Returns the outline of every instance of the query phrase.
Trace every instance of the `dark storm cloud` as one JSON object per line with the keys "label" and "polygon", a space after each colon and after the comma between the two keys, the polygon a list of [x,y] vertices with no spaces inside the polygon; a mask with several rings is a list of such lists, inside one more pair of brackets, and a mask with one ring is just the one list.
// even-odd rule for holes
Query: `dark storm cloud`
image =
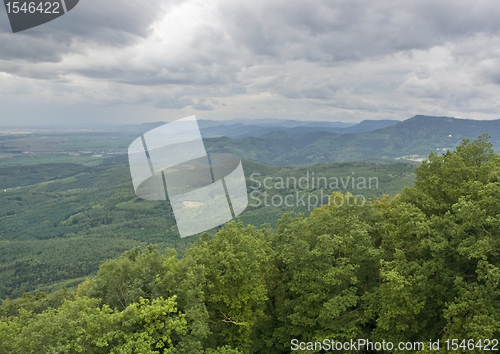
{"label": "dark storm cloud", "polygon": [[[135,76],[133,68],[128,67],[124,69],[100,67],[80,70],[80,74],[93,78],[97,76],[123,82],[145,85],[196,82],[190,75],[207,76],[207,81],[222,84],[235,80],[222,72],[209,75],[202,73],[214,70],[214,62],[226,66],[237,54],[247,57],[238,59],[238,65],[256,65],[265,60],[284,62],[291,60],[319,61],[334,65],[338,62],[362,60],[371,57],[418,49],[428,49],[459,37],[470,35],[477,32],[497,34],[500,29],[496,16],[500,11],[500,2],[492,1],[420,1],[416,2],[352,0],[338,1],[264,1],[222,2],[213,8],[213,20],[220,22],[221,28],[214,29],[207,25],[201,27],[196,40],[191,43],[194,50],[179,53],[184,60],[184,65],[197,68],[177,75],[172,72],[178,68],[177,61],[172,68],[158,62],[149,75],[144,75],[142,70]],[[137,43],[151,34],[151,25],[182,1],[163,2],[152,0],[135,1],[131,0],[86,0],[79,4],[76,11],[40,27],[12,36],[6,26],[6,18],[2,23],[3,31],[0,35],[0,59],[7,60],[20,59],[39,62],[57,62],[66,54],[82,51],[88,46],[121,47]],[[240,67],[228,67],[229,71],[237,71]],[[165,66],[167,73],[158,74]],[[231,39],[224,42],[224,36]]]}
{"label": "dark storm cloud", "polygon": [[36,62],[43,61],[60,61],[63,55],[75,51],[79,51],[81,46],[88,45],[100,45],[118,47],[132,44],[141,38],[147,37],[151,24],[163,15],[175,1],[160,2],[153,0],[143,0],[139,2],[132,0],[86,0],[80,2],[75,9],[64,16],[43,25],[20,33],[12,34],[4,7],[1,14],[0,37],[0,59],[9,60],[19,59]]}
{"label": "dark storm cloud", "polygon": [[221,12],[235,41],[249,49],[256,55],[270,56],[282,60],[305,58],[309,60],[331,62],[362,59],[373,56],[387,55],[396,52],[417,49],[427,49],[454,39],[478,32],[497,34],[500,30],[500,22],[497,17],[500,12],[500,2],[492,1],[390,1],[348,0],[344,1],[280,1],[266,2],[262,1],[248,2],[235,2],[221,8]]}
{"label": "dark storm cloud", "polygon": [[7,95],[11,91],[19,92],[26,87],[43,87],[47,96],[63,93],[76,102],[146,105],[164,109],[188,109],[221,112],[228,112],[236,106],[263,112],[319,112],[324,116],[357,117],[358,112],[407,115],[418,107],[419,113],[436,112],[443,108],[489,112],[498,105],[495,98],[500,91],[500,23],[497,19],[500,9],[500,1],[428,0],[413,1],[357,0],[249,0],[245,1],[213,0],[166,1],[154,0],[83,0],[69,14],[35,29],[13,34],[6,25],[6,13],[0,14],[0,91]]}
{"label": "dark storm cloud", "polygon": [[73,38],[76,37],[81,44],[100,45],[115,47],[119,47],[134,44],[139,40],[147,37],[152,33],[151,26],[155,21],[161,18],[174,7],[182,2],[182,0],[143,0],[139,1],[133,0],[86,0],[79,3],[77,10],[69,13],[75,17],[66,16],[63,21],[58,22],[54,21],[51,24],[57,29],[65,32]]}
{"label": "dark storm cloud", "polygon": [[[42,36],[24,36],[22,37],[6,32],[0,32],[0,56],[0,60],[5,60],[18,61],[22,60],[44,62],[59,62],[64,54],[68,52],[70,40],[66,35],[62,36],[52,33],[45,32],[46,36],[43,38],[39,38]],[[60,40],[56,40],[58,36]]]}

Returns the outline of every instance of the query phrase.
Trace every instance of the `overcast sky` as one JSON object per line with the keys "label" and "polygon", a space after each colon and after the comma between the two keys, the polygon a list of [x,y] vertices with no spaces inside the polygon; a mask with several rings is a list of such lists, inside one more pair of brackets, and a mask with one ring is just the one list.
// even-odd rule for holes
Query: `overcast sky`
{"label": "overcast sky", "polygon": [[12,34],[4,6],[0,11],[0,125],[38,124],[137,123],[152,121],[169,121],[195,114],[199,119],[272,118],[358,122],[364,119],[406,119],[417,114],[440,115],[478,119],[500,119],[500,1],[440,0],[399,1],[369,0],[324,1],[270,0],[235,1],[231,0],[169,1],[159,0],[80,0],[78,6],[64,16],[33,29]]}

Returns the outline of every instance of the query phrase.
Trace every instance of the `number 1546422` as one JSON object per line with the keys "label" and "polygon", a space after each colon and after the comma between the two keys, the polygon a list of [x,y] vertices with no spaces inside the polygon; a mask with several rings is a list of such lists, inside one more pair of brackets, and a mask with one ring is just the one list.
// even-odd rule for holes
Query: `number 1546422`
{"label": "number 1546422", "polygon": [[35,2],[7,2],[6,4],[7,12],[16,14],[19,13],[29,14],[27,13],[36,14],[34,13],[58,14],[60,9],[60,2],[42,2],[37,5]]}

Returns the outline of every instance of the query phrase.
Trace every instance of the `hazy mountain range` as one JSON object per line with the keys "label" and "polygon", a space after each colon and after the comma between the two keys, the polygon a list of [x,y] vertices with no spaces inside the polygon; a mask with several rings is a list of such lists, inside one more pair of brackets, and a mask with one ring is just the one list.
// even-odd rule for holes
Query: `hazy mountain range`
{"label": "hazy mountain range", "polygon": [[[238,119],[222,121],[202,120],[198,121],[208,152],[232,152],[241,158],[271,165],[302,165],[328,162],[351,161],[368,161],[377,162],[399,160],[420,161],[428,157],[430,152],[444,153],[448,149],[454,149],[464,138],[475,139],[483,133],[488,133],[496,151],[500,153],[500,120],[477,120],[448,117],[438,117],[418,115],[403,121],[389,120],[366,120],[359,123],[300,121],[272,119]],[[157,122],[125,127],[130,132],[143,133],[166,122]]]}
{"label": "hazy mountain range", "polygon": [[[370,131],[397,124],[400,121],[394,120],[366,120],[359,123],[334,122],[316,121],[303,121],[272,119],[271,118],[259,119],[241,118],[221,121],[200,119],[198,122],[203,138],[223,137],[227,137],[235,139],[247,137],[261,137],[279,131],[297,135],[318,131],[329,132],[337,134],[356,133]],[[110,130],[125,132],[136,132],[140,133],[148,131],[166,123],[167,122],[156,122],[152,123],[145,123],[137,125],[123,125],[106,127]]]}
{"label": "hazy mountain range", "polygon": [[[198,122],[208,152],[232,152],[241,158],[270,165],[304,165],[328,162],[353,161],[366,161],[375,162],[401,160],[412,161],[420,161],[428,157],[431,151],[442,153],[459,145],[464,138],[475,139],[481,134],[486,133],[490,134],[494,149],[500,153],[500,120],[477,120],[446,117],[434,117],[418,115],[404,121],[386,120],[366,120],[359,123],[299,121],[271,119],[238,119],[222,121],[200,120]],[[33,146],[29,151],[36,151],[33,147],[38,147],[38,154],[58,154],[108,150],[125,152],[131,142],[140,135],[166,122],[155,122],[136,125],[118,125],[64,133],[44,132],[7,135],[1,137],[0,153],[8,157],[23,159],[18,163],[24,163],[27,145]],[[48,135],[42,140],[43,134]]]}
{"label": "hazy mountain range", "polygon": [[[254,136],[263,133],[253,125],[237,126],[227,125],[227,135],[238,134],[242,138],[236,139],[224,137],[204,139],[209,152],[230,152],[246,159],[273,165],[300,165],[327,162],[363,160],[368,161],[387,161],[398,159],[419,161],[426,158],[431,151],[442,153],[459,145],[464,138],[476,139],[481,134],[488,133],[496,151],[500,151],[500,120],[491,120],[485,121],[444,117],[433,117],[418,115],[404,121],[365,121],[349,127],[320,127],[312,125],[289,128],[270,126],[267,134]],[[202,135],[207,136],[209,128],[202,128]],[[219,125],[213,128],[222,130]]]}
{"label": "hazy mountain range", "polygon": [[236,139],[247,137],[261,137],[279,131],[295,135],[320,131],[338,134],[357,133],[365,132],[374,130],[397,124],[400,121],[392,120],[365,120],[358,124],[354,124],[339,122],[314,122],[283,120],[244,119],[240,120],[233,120],[225,122],[221,124],[217,121],[198,120],[200,129],[204,138],[225,136]]}

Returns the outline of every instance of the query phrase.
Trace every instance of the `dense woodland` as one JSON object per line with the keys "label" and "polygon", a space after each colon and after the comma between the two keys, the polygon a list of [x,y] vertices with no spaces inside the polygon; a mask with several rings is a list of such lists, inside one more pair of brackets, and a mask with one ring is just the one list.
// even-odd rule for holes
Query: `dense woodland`
{"label": "dense woodland", "polygon": [[[172,248],[161,251],[155,246],[138,247],[102,264],[96,276],[81,283],[75,293],[64,289],[51,293],[25,293],[21,298],[4,301],[0,309],[0,353],[267,353],[290,353],[291,339],[308,342],[365,338],[382,341],[421,341],[455,339],[499,339],[500,332],[500,156],[494,153],[486,137],[482,135],[478,140],[465,142],[454,151],[441,155],[434,153],[416,169],[415,186],[405,188],[396,198],[381,197],[361,207],[325,205],[316,209],[308,216],[284,214],[275,228],[248,226],[232,221],[214,235],[205,234],[181,255]],[[477,349],[456,352],[481,352]]]}
{"label": "dense woodland", "polygon": [[[75,287],[88,276],[93,276],[105,260],[118,257],[125,251],[137,246],[145,247],[149,244],[156,244],[161,252],[167,248],[174,248],[181,256],[196,237],[180,238],[169,202],[158,202],[139,199],[134,193],[126,156],[122,156],[105,160],[98,166],[86,166],[70,163],[46,164],[4,167],[0,169],[0,248],[0,299],[20,297],[24,292],[37,290],[49,292],[63,287]],[[379,188],[352,190],[352,184],[347,182],[345,190],[340,183],[338,191],[361,193],[367,198],[380,196],[384,193],[395,195],[403,186],[413,182],[415,165],[406,163],[380,164],[362,162],[325,164],[307,167],[274,167],[248,161],[243,161],[249,192],[257,191],[283,195],[297,193],[290,184],[290,188],[266,190],[263,185],[258,189],[254,180],[262,182],[264,178],[290,177],[298,179],[308,175],[349,178],[353,176],[378,177]],[[259,227],[267,222],[274,228],[284,212],[303,212],[306,216],[311,211],[301,205],[292,208],[267,206],[263,204],[258,207],[249,206],[237,220]],[[309,182],[309,188],[298,190],[303,195],[319,195],[320,191]],[[326,196],[335,190],[323,190]],[[221,227],[210,232],[215,233]]]}

